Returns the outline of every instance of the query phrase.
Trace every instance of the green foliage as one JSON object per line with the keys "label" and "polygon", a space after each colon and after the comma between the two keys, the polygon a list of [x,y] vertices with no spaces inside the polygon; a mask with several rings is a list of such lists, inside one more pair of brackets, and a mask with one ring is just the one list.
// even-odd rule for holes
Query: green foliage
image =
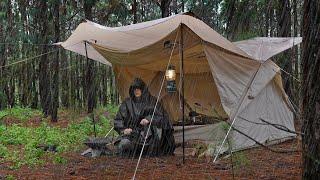
{"label": "green foliage", "polygon": [[7,156],[8,154],[8,150],[6,146],[2,144],[0,144],[0,159]]}
{"label": "green foliage", "polygon": [[223,121],[221,123],[220,121],[220,126],[222,130],[226,133],[227,133],[230,127],[230,126],[227,122]]}
{"label": "green foliage", "polygon": [[[63,153],[79,151],[83,146],[83,141],[88,137],[93,135],[93,124],[92,119],[87,116],[80,120],[79,117],[73,117],[79,121],[71,121],[66,128],[54,127],[50,126],[46,122],[42,122],[38,127],[24,127],[17,124],[13,124],[9,126],[0,125],[0,160],[12,162],[14,164],[10,167],[14,169],[21,167],[22,165],[35,166],[43,163],[43,157],[45,156],[52,157],[52,161],[57,164],[64,164],[68,161],[62,157]],[[105,135],[111,128],[110,119],[114,116],[115,108],[111,106],[109,107],[96,110],[98,118],[96,118],[96,125],[97,135],[101,137]],[[4,115],[10,113],[10,116],[18,117],[26,121],[26,118],[38,115],[38,111],[32,110],[28,108],[16,108],[10,112],[8,110],[0,111],[0,115]],[[49,152],[40,147],[41,145],[50,146],[57,146],[57,153]]]}
{"label": "green foliage", "polygon": [[234,167],[236,170],[240,170],[248,168],[249,164],[250,166],[250,161],[247,157],[244,152],[238,152],[234,154],[233,155],[233,161]]}
{"label": "green foliage", "polygon": [[16,178],[12,175],[7,175],[5,179],[8,180],[15,180]]}
{"label": "green foliage", "polygon": [[[6,128],[6,130],[1,133],[0,142],[5,145],[19,145],[23,144],[28,141],[31,134],[30,128],[21,127],[15,124],[14,125]],[[3,125],[0,129],[4,129]]]}
{"label": "green foliage", "polygon": [[35,109],[27,108],[18,107],[14,107],[14,108],[7,109],[0,111],[0,119],[1,119],[6,116],[7,117],[14,118],[19,120],[24,121],[36,116],[40,116],[41,115],[41,111]]}
{"label": "green foliage", "polygon": [[56,156],[55,158],[54,156],[54,163],[57,164],[66,164],[67,163],[67,159],[64,158],[60,156]]}

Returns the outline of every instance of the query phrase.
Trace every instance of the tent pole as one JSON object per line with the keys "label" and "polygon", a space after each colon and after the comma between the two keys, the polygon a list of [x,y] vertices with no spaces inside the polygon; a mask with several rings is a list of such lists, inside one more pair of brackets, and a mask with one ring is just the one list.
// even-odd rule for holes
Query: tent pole
{"label": "tent pole", "polygon": [[181,24],[180,31],[180,49],[181,67],[181,71],[180,73],[182,82],[181,86],[182,96],[182,126],[183,132],[183,144],[182,142],[183,148],[183,165],[185,162],[185,115],[184,117],[185,112],[184,91],[184,60],[183,43],[183,24]]}

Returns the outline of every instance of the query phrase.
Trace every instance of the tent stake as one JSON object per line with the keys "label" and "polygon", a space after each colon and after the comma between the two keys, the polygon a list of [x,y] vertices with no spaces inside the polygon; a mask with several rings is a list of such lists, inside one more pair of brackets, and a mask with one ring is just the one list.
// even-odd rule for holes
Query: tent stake
{"label": "tent stake", "polygon": [[181,87],[182,95],[182,120],[183,140],[183,144],[182,142],[183,148],[183,165],[185,162],[185,116],[184,118],[185,110],[184,93],[184,60],[183,43],[183,24],[181,24],[180,33],[180,49],[181,67],[181,72],[180,72],[182,83]]}

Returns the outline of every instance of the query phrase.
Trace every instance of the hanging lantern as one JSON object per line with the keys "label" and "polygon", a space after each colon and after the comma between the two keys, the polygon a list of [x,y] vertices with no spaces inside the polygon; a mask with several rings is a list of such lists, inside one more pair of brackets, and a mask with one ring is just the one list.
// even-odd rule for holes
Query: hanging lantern
{"label": "hanging lantern", "polygon": [[169,65],[168,69],[166,71],[165,75],[167,83],[167,89],[168,93],[172,93],[176,92],[176,85],[175,81],[176,77],[175,67],[171,65]]}
{"label": "hanging lantern", "polygon": [[189,116],[192,124],[196,124],[197,117],[200,115],[195,111],[197,110],[193,110],[189,112]]}

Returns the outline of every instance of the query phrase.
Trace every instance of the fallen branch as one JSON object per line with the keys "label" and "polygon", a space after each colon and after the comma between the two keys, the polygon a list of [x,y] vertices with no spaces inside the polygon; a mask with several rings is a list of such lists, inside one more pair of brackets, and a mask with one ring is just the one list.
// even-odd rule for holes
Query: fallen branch
{"label": "fallen branch", "polygon": [[269,122],[260,117],[259,119],[263,122],[267,123],[267,124],[271,125],[276,128],[280,130],[281,130],[291,133],[303,136],[304,134],[300,132],[293,131],[286,127],[282,125]]}
{"label": "fallen branch", "polygon": [[304,134],[300,132],[293,131],[286,127],[286,126],[279,124],[277,124],[269,122],[262,118],[260,117],[259,119],[264,123],[255,122],[251,121],[240,116],[237,116],[241,119],[250,123],[258,125],[270,125],[280,130],[294,134],[303,136]]}
{"label": "fallen branch", "polygon": [[296,150],[298,149],[292,150],[287,150],[277,149],[271,148],[261,143],[248,135],[233,127],[231,128],[233,129],[239,133],[243,135],[253,141],[257,144],[272,152],[279,153],[290,153],[297,152],[301,152],[301,150]]}

